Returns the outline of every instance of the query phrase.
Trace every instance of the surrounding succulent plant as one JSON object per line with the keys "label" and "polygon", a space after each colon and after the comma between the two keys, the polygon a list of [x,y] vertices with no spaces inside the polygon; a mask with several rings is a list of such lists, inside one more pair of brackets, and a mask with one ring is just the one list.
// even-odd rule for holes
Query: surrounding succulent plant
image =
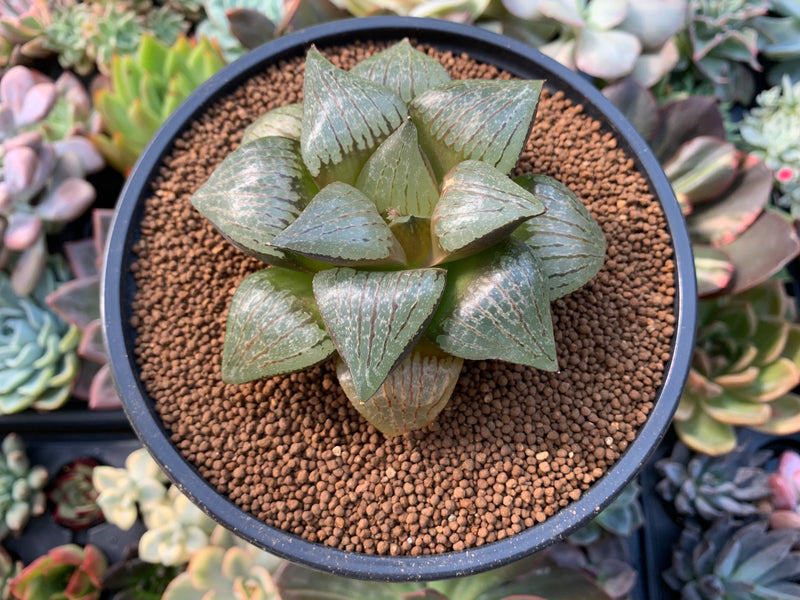
{"label": "surrounding succulent plant", "polygon": [[45,508],[46,500],[43,490],[49,476],[43,466],[31,466],[22,439],[13,433],[6,436],[0,445],[1,452],[0,457],[0,540],[10,532],[18,535],[27,523],[30,517],[42,514]]}
{"label": "surrounding succulent plant", "polygon": [[244,54],[248,48],[240,42],[242,35],[236,36],[236,27],[257,28],[260,35],[264,36],[264,41],[274,36],[276,27],[283,22],[285,8],[283,0],[203,0],[203,5],[206,17],[197,25],[197,35],[205,38],[214,40],[218,44],[226,61],[232,61]]}
{"label": "surrounding succulent plant", "polygon": [[800,49],[796,43],[800,36],[800,4],[795,0],[770,0],[770,14],[757,18],[761,29],[767,33],[761,37],[759,48],[760,54],[772,63],[767,70],[767,80],[770,85],[779,85],[784,75],[789,75],[794,83],[800,80]]}
{"label": "surrounding succulent plant", "polygon": [[186,570],[175,578],[165,590],[162,600],[193,600],[200,598],[207,600],[280,600],[269,569],[274,563],[273,558],[251,546],[248,550],[240,547],[224,548],[213,546],[207,546],[193,553]]}
{"label": "surrounding succulent plant", "polygon": [[[87,399],[91,409],[119,408],[121,404],[107,362],[107,357],[103,341],[100,308],[100,271],[106,242],[113,214],[112,209],[95,209],[92,214],[93,238],[64,243],[64,250],[75,278],[62,284],[45,298],[47,305],[67,323],[78,327],[83,334],[77,351],[83,361],[82,368],[86,376],[79,377],[73,390],[73,396]],[[90,379],[86,390],[78,384]]]}
{"label": "surrounding succulent plant", "polygon": [[152,7],[150,2],[144,3],[115,0],[96,0],[89,2],[74,0],[65,0],[54,5],[50,24],[47,29],[47,47],[58,54],[60,64],[66,69],[72,69],[83,75],[89,75],[96,67],[101,73],[110,74],[113,56],[131,54],[135,52],[145,34],[153,35],[168,45],[173,44],[188,28],[189,24],[180,13],[174,11],[168,6]]}
{"label": "surrounding succulent plant", "polygon": [[335,5],[358,17],[372,16],[380,14],[395,14],[404,16],[438,18],[469,23],[475,21],[488,7],[490,0],[332,0]]}
{"label": "surrounding succulent plant", "polygon": [[[567,66],[603,80],[615,80],[629,75],[649,87],[670,71],[678,59],[678,51],[673,39],[684,25],[688,0],[662,0],[646,2],[622,2],[615,0],[503,0],[503,4],[517,22],[509,24],[503,31],[537,45],[541,51]],[[532,31],[526,32],[526,22],[531,24]]]}
{"label": "surrounding succulent plant", "polygon": [[86,174],[100,170],[104,164],[103,158],[84,135],[93,127],[88,93],[73,75],[64,74],[55,82],[40,73],[18,65],[5,73],[0,81],[0,221],[2,240],[0,246],[0,268],[6,266],[13,256],[20,255],[13,276],[14,289],[23,296],[32,290],[46,262],[45,235],[56,231],[85,211],[95,198],[95,189],[83,178]]}
{"label": "surrounding succulent plant", "polygon": [[186,563],[195,552],[209,545],[210,536],[217,526],[213,520],[194,504],[175,486],[170,486],[165,499],[158,503],[143,507],[143,519],[147,529],[139,541],[139,556],[143,561],[173,566]]}
{"label": "surrounding succulent plant", "polygon": [[45,34],[50,21],[50,8],[47,0],[0,0],[0,67],[16,64],[22,57],[31,58],[39,58],[47,55],[51,52],[45,47],[46,38]]}
{"label": "surrounding succulent plant", "polygon": [[137,545],[132,545],[125,548],[122,560],[114,563],[106,570],[101,579],[104,594],[108,594],[110,600],[160,600],[169,583],[183,570],[177,567],[151,563],[141,560],[138,556]]}
{"label": "surrounding succulent plant", "polygon": [[676,431],[683,442],[696,451],[717,455],[732,451],[736,445],[735,425],[747,426],[771,435],[782,435],[800,431],[800,397],[790,391],[800,383],[800,325],[794,322],[793,305],[779,281],[771,280],[738,295],[703,301],[698,304],[698,327],[692,367],[673,422]]}
{"label": "surrounding succulent plant", "polygon": [[638,483],[632,482],[626,486],[614,500],[589,523],[574,533],[568,538],[571,543],[586,546],[596,543],[606,534],[621,537],[627,537],[644,525],[644,513],[639,499],[640,491]]}
{"label": "surrounding succulent plant", "polygon": [[800,454],[792,450],[785,450],[780,457],[777,471],[769,476],[768,484],[772,494],[773,511],[770,515],[770,526],[774,529],[781,529],[792,528],[800,530]]}
{"label": "surrounding succulent plant", "polygon": [[557,566],[575,569],[588,574],[593,581],[602,588],[609,597],[615,600],[622,600],[630,598],[630,594],[636,584],[638,575],[635,569],[630,565],[631,559],[627,539],[616,536],[605,536],[604,538],[588,546],[578,545],[567,542],[556,543],[546,549],[546,554]]}
{"label": "surrounding succulent plant", "polygon": [[764,281],[776,273],[800,252],[800,243],[795,224],[781,211],[767,206],[772,192],[772,174],[767,166],[755,156],[743,153],[725,139],[725,127],[717,100],[712,97],[691,97],[669,103],[659,108],[652,94],[630,79],[605,88],[603,92],[628,118],[650,144],[656,157],[662,164],[683,209],[693,246],[699,293],[701,297],[723,294],[736,294]]}
{"label": "surrounding succulent plant", "polygon": [[756,106],[746,113],[739,126],[739,132],[746,148],[754,155],[760,158],[773,172],[777,188],[781,195],[777,201],[779,205],[789,209],[793,217],[800,220],[800,81],[793,84],[786,75],[780,85],[761,92],[756,99]]}
{"label": "surrounding succulent plant", "polygon": [[122,172],[129,170],[161,124],[193,90],[225,64],[217,47],[204,37],[197,43],[181,35],[171,47],[149,35],[143,35],[135,55],[115,56],[112,61],[111,87],[98,90],[95,95],[95,104],[110,135],[96,134],[90,137],[112,166]]}
{"label": "surrounding succulent plant", "polygon": [[753,599],[759,598],[780,600],[800,597],[800,552],[797,548],[800,543],[800,530],[767,531],[767,520],[757,521],[743,526],[729,520],[719,520],[704,534],[694,527],[685,528],[674,551],[672,566],[664,575],[666,582],[686,600]]}
{"label": "surrounding succulent plant", "polygon": [[103,514],[96,501],[98,493],[95,489],[92,482],[93,471],[99,464],[96,460],[86,457],[81,457],[70,462],[62,467],[59,474],[52,483],[47,493],[48,500],[54,505],[52,517],[57,523],[73,530],[80,530],[85,529],[97,523],[103,519]]}
{"label": "surrounding succulent plant", "polygon": [[146,450],[143,448],[130,453],[126,459],[124,468],[105,466],[95,467],[92,478],[94,486],[98,493],[96,501],[107,521],[124,530],[130,529],[136,521],[140,508],[144,511],[161,502],[166,494],[166,478]]}
{"label": "surrounding succulent plant", "polygon": [[679,442],[674,445],[670,458],[660,459],[655,466],[662,478],[655,488],[665,500],[672,503],[679,514],[688,517],[698,517],[709,521],[729,515],[735,518],[753,517],[760,512],[759,502],[769,498],[771,488],[767,485],[768,475],[763,467],[772,455],[769,451],[753,452],[741,444],[734,450],[719,457],[710,457],[706,455],[692,453],[687,446]]}
{"label": "surrounding succulent plant", "polygon": [[99,549],[90,544],[83,548],[75,544],[66,544],[52,549],[46,554],[36,559],[12,580],[10,585],[13,596],[20,600],[99,600],[101,592],[101,578],[107,567],[107,561]]}
{"label": "surrounding succulent plant", "polygon": [[248,276],[235,291],[229,312],[222,362],[222,378],[229,383],[239,383],[306,368],[338,351],[337,374],[344,390],[357,410],[386,435],[398,435],[428,425],[450,398],[464,359],[501,359],[551,371],[557,368],[549,302],[584,285],[602,266],[605,247],[603,233],[579,199],[555,179],[530,175],[508,179],[528,136],[541,89],[541,81],[451,80],[442,66],[404,41],[344,72],[334,66],[312,47],[305,62],[304,105],[292,105],[267,113],[246,132],[243,145],[226,157],[192,199],[193,205],[239,248],[274,266]]}
{"label": "surrounding succulent plant", "polygon": [[10,277],[0,270],[0,414],[15,413],[31,407],[37,410],[54,410],[63,405],[69,397],[74,382],[79,372],[79,361],[77,350],[80,339],[80,331],[76,327],[66,324],[45,305],[44,297],[68,278],[67,269],[60,257],[53,257],[31,294],[22,298],[13,291]]}
{"label": "surrounding succulent plant", "polygon": [[23,567],[21,561],[14,560],[4,548],[0,546],[0,600],[12,600],[10,587],[10,583],[19,573]]}

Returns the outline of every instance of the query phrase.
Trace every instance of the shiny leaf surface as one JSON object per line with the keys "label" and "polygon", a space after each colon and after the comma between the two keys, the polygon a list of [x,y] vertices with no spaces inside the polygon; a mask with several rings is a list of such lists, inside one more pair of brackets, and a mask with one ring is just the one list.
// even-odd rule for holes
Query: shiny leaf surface
{"label": "shiny leaf surface", "polygon": [[283,137],[300,142],[303,108],[301,103],[294,103],[273,109],[257,119],[246,128],[243,134],[242,145],[259,138],[272,136]]}

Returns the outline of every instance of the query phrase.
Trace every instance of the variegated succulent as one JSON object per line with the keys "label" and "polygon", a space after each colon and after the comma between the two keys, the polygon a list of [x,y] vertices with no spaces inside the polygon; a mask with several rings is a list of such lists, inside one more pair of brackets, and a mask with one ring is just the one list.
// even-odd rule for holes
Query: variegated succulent
{"label": "variegated succulent", "polygon": [[0,540],[10,532],[18,535],[28,522],[31,517],[41,515],[45,509],[46,499],[43,489],[49,477],[45,468],[39,465],[31,466],[22,438],[12,433],[4,438],[0,447],[0,518]]}
{"label": "variegated succulent", "polygon": [[655,488],[666,501],[672,503],[677,513],[685,517],[698,517],[707,521],[729,516],[736,518],[755,517],[761,510],[761,505],[770,495],[770,489],[767,483],[768,475],[764,468],[765,463],[771,458],[771,452],[766,450],[754,452],[742,444],[730,452],[718,457],[692,453],[687,446],[679,442],[674,446],[670,457],[659,460],[655,466],[662,478]]}
{"label": "variegated succulent", "polygon": [[673,553],[672,567],[663,574],[667,584],[684,599],[705,600],[734,599],[764,599],[787,600],[800,597],[800,530],[767,531],[767,521],[761,520],[745,525],[721,518],[705,533],[692,526],[685,528]]}
{"label": "variegated succulent", "polygon": [[273,266],[248,276],[237,288],[230,306],[222,360],[222,378],[236,384],[305,368],[328,358],[336,349],[338,379],[355,408],[386,435],[398,435],[428,425],[451,397],[464,359],[499,359],[548,370],[558,369],[549,302],[584,285],[602,266],[605,248],[603,233],[579,199],[557,180],[542,176],[508,177],[527,139],[543,83],[539,81],[468,80],[451,81],[446,69],[405,40],[343,72],[312,47],[305,62],[304,104],[286,106],[266,114],[245,132],[244,143],[227,157],[192,198],[193,205],[239,248]]}
{"label": "variegated succulent", "polygon": [[0,67],[17,64],[23,57],[30,58],[39,58],[49,55],[51,51],[46,48],[46,30],[50,23],[50,6],[48,0],[0,0]]}
{"label": "variegated succulent", "polygon": [[104,160],[86,137],[96,126],[92,115],[88,93],[73,75],[65,73],[56,82],[38,72],[22,66],[15,66],[5,73],[0,81],[0,204],[0,268],[5,268],[14,258],[16,263],[12,277],[15,291],[21,295],[30,294],[44,268],[47,256],[45,240],[46,234],[55,232],[85,211],[95,198],[95,189],[84,178],[86,174],[96,172],[104,166]]}
{"label": "variegated succulent", "polygon": [[691,370],[673,422],[676,431],[683,442],[696,451],[717,456],[732,451],[737,443],[735,426],[746,426],[773,435],[782,435],[800,431],[800,397],[791,391],[800,383],[800,325],[795,322],[793,306],[780,281],[770,280],[743,293],[699,302],[697,338]]}
{"label": "variegated succulent", "polygon": [[63,526],[76,531],[85,529],[103,520],[103,514],[96,501],[98,493],[92,484],[93,469],[100,464],[90,457],[80,457],[61,467],[59,473],[52,483],[47,493],[48,500],[53,504],[53,520]]}
{"label": "variegated succulent", "polygon": [[623,112],[652,147],[654,154],[662,164],[683,210],[692,243],[700,297],[738,293],[759,284],[776,273],[800,252],[800,239],[795,225],[785,212],[769,206],[773,186],[771,169],[756,155],[741,152],[728,140],[717,98],[694,96],[670,102],[660,107],[651,93],[629,79],[602,90],[604,94]]}
{"label": "variegated succulent", "polygon": [[195,41],[182,36],[170,46],[149,35],[143,35],[135,54],[123,56],[116,55],[112,61],[111,87],[98,90],[95,94],[95,103],[108,134],[92,134],[91,139],[112,166],[121,172],[128,171],[162,123],[192,91],[225,64],[218,48],[206,38]]}
{"label": "variegated succulent", "polygon": [[83,547],[73,544],[66,544],[52,549],[46,554],[38,558],[20,572],[10,583],[10,588],[14,598],[21,600],[99,600],[101,592],[101,578],[107,567],[107,560],[98,548],[90,544]]}
{"label": "variegated succulent", "polygon": [[290,3],[286,3],[281,0],[203,0],[205,18],[197,25],[197,34],[202,37],[216,41],[226,61],[232,61],[244,54],[252,44],[242,44],[253,36],[260,36],[261,41],[267,41],[273,37],[277,26],[283,22],[284,12]]}
{"label": "variegated succulent", "polygon": [[772,496],[772,504],[773,510],[770,516],[770,526],[774,529],[782,529],[791,528],[800,530],[800,454],[793,450],[784,450],[780,456],[777,471],[769,475],[768,483]]}
{"label": "variegated succulent", "polygon": [[643,2],[621,2],[617,0],[503,0],[503,4],[513,17],[507,20],[503,31],[535,45],[543,52],[570,68],[579,70],[593,77],[609,81],[631,76],[644,85],[651,86],[672,69],[678,60],[678,50],[673,38],[684,26],[688,0],[662,0]]}

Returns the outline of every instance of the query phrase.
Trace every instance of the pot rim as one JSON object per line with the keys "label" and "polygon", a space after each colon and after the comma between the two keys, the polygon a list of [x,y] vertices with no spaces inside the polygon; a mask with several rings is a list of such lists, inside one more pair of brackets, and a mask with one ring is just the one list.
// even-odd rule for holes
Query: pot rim
{"label": "pot rim", "polygon": [[[697,297],[692,250],[684,219],[670,184],[648,145],[615,107],[584,78],[521,42],[475,27],[441,20],[386,16],[334,21],[299,31],[259,47],[224,68],[199,87],[164,123],[138,160],[121,193],[107,245],[102,279],[101,308],[110,366],[128,419],[137,435],[173,483],[209,515],[245,540],[278,556],[330,573],[354,578],[390,581],[432,580],[474,574],[510,563],[563,538],[598,514],[643,467],[670,424],[688,374],[694,342]],[[165,156],[172,150],[172,142],[197,116],[269,64],[300,55],[313,43],[321,47],[344,45],[357,39],[397,40],[407,36],[445,50],[457,50],[523,78],[540,78],[547,72],[550,87],[563,91],[572,101],[582,103],[587,114],[601,120],[635,162],[664,211],[673,246],[676,284],[675,303],[676,320],[670,359],[651,413],[619,460],[577,500],[543,522],[502,540],[466,550],[422,557],[392,557],[350,552],[307,541],[261,522],[214,489],[180,454],[173,444],[139,378],[132,350],[134,333],[128,325],[135,287],[130,269],[133,245],[138,238],[144,198],[150,196],[150,183]]]}

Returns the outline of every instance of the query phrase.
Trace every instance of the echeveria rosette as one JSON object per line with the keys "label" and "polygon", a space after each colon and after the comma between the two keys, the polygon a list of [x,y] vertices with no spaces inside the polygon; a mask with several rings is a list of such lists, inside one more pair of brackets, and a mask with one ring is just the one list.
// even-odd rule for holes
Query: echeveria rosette
{"label": "echeveria rosette", "polygon": [[792,317],[792,304],[779,281],[771,280],[738,295],[700,302],[698,308],[698,327],[692,367],[673,422],[677,433],[683,442],[696,451],[714,455],[724,454],[734,449],[737,440],[735,426],[746,426],[771,435],[786,435],[800,430],[800,396],[791,392],[800,382],[800,327]]}
{"label": "echeveria rosette", "polygon": [[61,467],[59,474],[48,489],[47,496],[53,507],[52,517],[55,522],[74,531],[86,529],[103,520],[103,514],[96,501],[98,493],[93,484],[93,470],[100,464],[95,460],[89,457],[80,457]]}
{"label": "echeveria rosette", "polygon": [[227,156],[192,198],[193,205],[239,248],[273,266],[246,277],[231,301],[222,360],[222,379],[237,384],[307,368],[338,352],[337,372],[344,390],[358,411],[386,435],[397,435],[423,427],[435,418],[452,393],[464,359],[499,359],[553,371],[557,366],[549,302],[584,285],[601,268],[606,245],[601,230],[578,199],[563,185],[544,176],[509,177],[528,138],[543,83],[539,81],[470,80],[452,81],[443,66],[403,41],[343,72],[312,47],[306,59],[303,104],[285,106],[268,113],[247,128],[244,144]]}
{"label": "echeveria rosette", "polygon": [[99,600],[102,588],[101,579],[108,566],[106,558],[98,548],[90,544],[83,547],[73,544],[66,544],[52,549],[46,554],[38,558],[20,572],[10,583],[10,588],[14,598],[21,600],[38,600],[43,598],[58,600]]}

